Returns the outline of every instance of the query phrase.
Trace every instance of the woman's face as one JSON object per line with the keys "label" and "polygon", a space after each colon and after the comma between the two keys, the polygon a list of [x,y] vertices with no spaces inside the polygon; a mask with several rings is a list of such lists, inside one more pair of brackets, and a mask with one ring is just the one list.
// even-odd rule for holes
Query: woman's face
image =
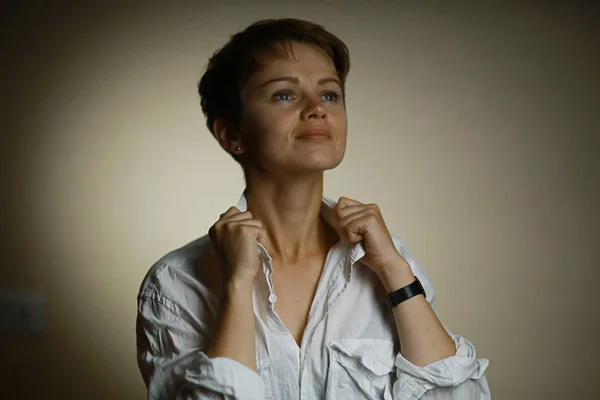
{"label": "woman's face", "polygon": [[274,55],[266,55],[259,59],[265,66],[257,71],[248,82],[242,92],[242,112],[240,124],[244,134],[244,145],[253,163],[261,170],[276,174],[299,174],[335,168],[343,160],[346,144],[347,122],[341,87],[334,65],[328,56],[320,48],[306,44],[294,42],[292,45],[294,58]]}

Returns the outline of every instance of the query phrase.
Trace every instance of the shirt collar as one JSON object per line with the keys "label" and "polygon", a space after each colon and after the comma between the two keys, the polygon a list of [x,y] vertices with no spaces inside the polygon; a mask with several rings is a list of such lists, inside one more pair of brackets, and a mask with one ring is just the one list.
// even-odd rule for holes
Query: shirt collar
{"label": "shirt collar", "polygon": [[[347,241],[342,233],[339,225],[339,221],[334,214],[334,210],[337,205],[337,202],[328,198],[323,195],[322,199],[320,215],[323,217],[323,220],[336,230],[341,239],[350,250],[349,255],[352,264],[353,264],[362,258],[365,254],[364,246],[362,242],[352,244]],[[242,212],[247,211],[247,203],[246,190],[244,190],[240,197],[236,207]],[[259,255],[271,261],[272,259],[262,244],[258,243],[259,251]]]}

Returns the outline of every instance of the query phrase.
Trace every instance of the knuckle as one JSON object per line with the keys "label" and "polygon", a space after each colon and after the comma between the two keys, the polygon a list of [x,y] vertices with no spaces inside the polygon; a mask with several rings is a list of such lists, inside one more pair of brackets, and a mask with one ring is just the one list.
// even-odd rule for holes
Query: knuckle
{"label": "knuckle", "polygon": [[251,233],[252,231],[252,227],[247,225],[241,225],[240,227],[239,225],[239,230],[242,234],[247,235]]}

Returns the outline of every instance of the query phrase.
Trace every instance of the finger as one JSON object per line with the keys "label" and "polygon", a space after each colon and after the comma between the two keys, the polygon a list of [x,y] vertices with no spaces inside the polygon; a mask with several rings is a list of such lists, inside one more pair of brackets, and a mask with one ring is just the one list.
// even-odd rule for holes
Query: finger
{"label": "finger", "polygon": [[251,212],[247,211],[245,212],[241,212],[222,218],[222,221],[225,222],[248,220],[253,219]]}
{"label": "finger", "polygon": [[342,208],[349,206],[361,205],[362,203],[356,200],[345,197],[340,197],[340,198],[338,201],[337,207]]}
{"label": "finger", "polygon": [[341,203],[345,206],[357,206],[364,203],[362,203],[360,201],[352,199],[348,197],[343,197],[343,196],[338,200],[338,204]]}
{"label": "finger", "polygon": [[354,213],[356,213],[361,211],[366,207],[363,205],[355,205],[351,206],[347,206],[342,208],[337,208],[336,210],[336,214],[340,220]]}
{"label": "finger", "polygon": [[[253,231],[256,235],[256,237],[257,241],[264,245],[264,240],[266,237],[266,233],[265,229],[262,228],[262,222],[257,220],[248,220],[241,222],[237,222],[236,225],[238,225],[251,226]],[[256,228],[258,229],[253,229]]]}
{"label": "finger", "polygon": [[261,227],[258,232],[257,235],[257,241],[263,245],[263,246],[265,245],[266,233],[265,229],[264,229]]}
{"label": "finger", "polygon": [[244,229],[251,228],[252,232],[255,229],[263,229],[261,221],[255,220],[244,220],[242,221],[233,221],[225,222],[222,226],[220,230],[221,234],[229,235],[233,234],[234,235],[244,231]]}
{"label": "finger", "polygon": [[368,210],[364,210],[359,212],[352,214],[340,221],[340,225],[347,236],[348,240],[352,243],[358,242],[364,239],[364,236],[368,229],[369,225],[371,222],[372,215]]}
{"label": "finger", "polygon": [[232,206],[224,213],[223,212],[220,216],[220,220],[222,218],[230,217],[229,216],[242,212],[237,208],[238,207]]}
{"label": "finger", "polygon": [[247,220],[231,221],[227,221],[227,224],[231,224],[237,226],[250,226],[257,227],[262,229],[262,222],[258,220],[252,219],[245,219]]}
{"label": "finger", "polygon": [[345,217],[341,219],[340,220],[340,226],[345,229],[350,224],[354,221],[358,219],[370,216],[371,214],[370,210],[366,209],[363,209],[359,211],[354,213],[351,213]]}

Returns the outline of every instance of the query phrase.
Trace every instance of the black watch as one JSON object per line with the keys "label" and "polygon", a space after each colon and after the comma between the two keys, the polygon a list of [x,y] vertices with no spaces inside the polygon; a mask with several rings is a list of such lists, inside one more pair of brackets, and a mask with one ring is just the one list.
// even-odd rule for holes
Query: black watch
{"label": "black watch", "polygon": [[415,281],[408,285],[396,291],[389,293],[386,298],[386,302],[390,308],[392,308],[404,301],[409,299],[420,294],[426,295],[425,291],[418,278],[415,275]]}

